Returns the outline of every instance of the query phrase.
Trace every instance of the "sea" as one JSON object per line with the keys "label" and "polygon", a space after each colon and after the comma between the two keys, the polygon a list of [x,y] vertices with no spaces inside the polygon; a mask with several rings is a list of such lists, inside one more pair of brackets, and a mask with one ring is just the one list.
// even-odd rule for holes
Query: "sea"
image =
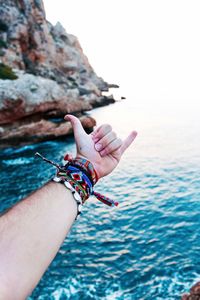
{"label": "sea", "polygon": [[[186,108],[171,105],[158,108],[136,104],[132,99],[127,99],[108,106],[96,109],[87,113],[97,120],[98,125],[105,123],[111,124],[115,132],[123,139],[134,129],[138,131],[138,135],[134,143],[126,152],[114,172],[97,183],[96,190],[118,201],[120,206],[111,208],[92,198],[85,205],[80,219],[74,223],[69,233],[52,263],[31,295],[28,299],[49,300],[62,300],[66,299],[79,300],[101,299],[106,300],[178,300],[184,292],[188,292],[190,287],[200,279],[200,124],[198,111],[192,107]],[[75,144],[72,136],[59,140],[54,140],[13,148],[12,147],[0,150],[1,193],[0,210],[2,212],[45,183],[54,173],[53,167],[33,157],[36,151],[58,162],[62,161],[64,153],[69,152],[75,153]]]}

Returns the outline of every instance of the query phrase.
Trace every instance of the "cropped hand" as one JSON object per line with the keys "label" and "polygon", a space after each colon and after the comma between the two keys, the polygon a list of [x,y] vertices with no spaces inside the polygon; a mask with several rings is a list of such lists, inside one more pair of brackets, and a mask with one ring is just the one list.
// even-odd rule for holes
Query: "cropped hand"
{"label": "cropped hand", "polygon": [[117,136],[112,130],[111,126],[107,124],[102,125],[96,129],[90,134],[87,134],[83,128],[81,123],[78,118],[72,115],[66,115],[64,120],[70,121],[73,129],[76,145],[77,150],[76,157],[83,157],[90,161],[93,165],[96,171],[99,178],[107,175],[112,172],[119,162],[122,156],[125,151],[131,144],[134,140],[137,135],[137,131],[132,131],[127,138],[123,141],[117,137]]}

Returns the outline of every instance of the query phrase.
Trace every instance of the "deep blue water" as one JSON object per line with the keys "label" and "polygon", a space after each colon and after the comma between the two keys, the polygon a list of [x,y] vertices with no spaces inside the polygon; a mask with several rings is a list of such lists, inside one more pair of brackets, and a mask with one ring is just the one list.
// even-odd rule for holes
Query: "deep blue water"
{"label": "deep blue water", "polygon": [[[180,299],[180,295],[188,290],[191,285],[200,279],[200,157],[199,153],[200,139],[199,117],[196,110],[176,110],[169,108],[155,110],[134,105],[126,101],[111,106],[98,109],[91,113],[100,123],[111,123],[121,137],[125,137],[131,127],[138,130],[139,134],[134,146],[129,149],[118,167],[112,174],[99,182],[96,190],[119,200],[120,204],[117,208],[109,208],[94,199],[89,200],[85,206],[81,218],[74,225],[56,257],[30,298],[42,300],[51,299],[88,299],[124,299],[143,300]],[[34,160],[34,153],[38,151],[52,159],[59,161],[65,152],[75,150],[74,143],[72,137],[65,140],[40,143],[15,149],[9,148],[0,151],[1,189],[1,199],[0,210],[2,211],[47,181],[54,171],[52,167],[39,160]]]}

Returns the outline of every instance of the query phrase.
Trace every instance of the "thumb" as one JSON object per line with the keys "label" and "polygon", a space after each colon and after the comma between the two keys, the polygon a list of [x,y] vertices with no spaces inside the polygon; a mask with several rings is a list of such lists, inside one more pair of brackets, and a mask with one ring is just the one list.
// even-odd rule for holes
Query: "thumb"
{"label": "thumb", "polygon": [[137,136],[137,132],[136,131],[132,131],[129,135],[123,142],[121,148],[120,146],[121,154],[122,155],[132,143],[136,137]]}
{"label": "thumb", "polygon": [[63,118],[67,121],[71,121],[70,122],[72,126],[73,132],[74,130],[74,135],[76,143],[78,143],[81,137],[85,135],[86,133],[80,121],[77,117],[68,114]]}

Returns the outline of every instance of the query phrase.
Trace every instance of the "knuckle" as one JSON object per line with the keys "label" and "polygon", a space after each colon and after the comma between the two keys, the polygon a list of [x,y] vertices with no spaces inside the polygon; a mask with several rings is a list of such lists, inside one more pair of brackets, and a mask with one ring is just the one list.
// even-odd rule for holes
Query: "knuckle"
{"label": "knuckle", "polygon": [[96,135],[94,136],[101,138],[102,137],[110,131],[112,130],[112,127],[108,124],[105,124],[101,125],[101,126],[96,133]]}
{"label": "knuckle", "polygon": [[122,139],[120,138],[117,139],[119,145],[122,145]]}
{"label": "knuckle", "polygon": [[101,144],[104,146],[102,147],[106,147],[109,143],[109,140],[107,136],[104,136],[101,141]]}
{"label": "knuckle", "polygon": [[105,131],[109,132],[110,130],[111,132],[112,128],[110,124],[104,124],[104,127]]}
{"label": "knuckle", "polygon": [[116,140],[117,136],[116,132],[112,131],[112,136],[114,140],[115,138]]}
{"label": "knuckle", "polygon": [[109,144],[114,140],[116,139],[115,134],[112,133],[114,132],[110,133],[106,135],[102,138],[103,145],[105,146]]}
{"label": "knuckle", "polygon": [[109,146],[108,144],[104,150],[107,152],[105,153],[108,153],[112,151],[112,145],[110,143]]}
{"label": "knuckle", "polygon": [[103,156],[108,154],[107,153],[106,149],[103,150],[99,153]]}
{"label": "knuckle", "polygon": [[108,152],[112,150],[112,144],[108,144],[110,145],[107,145],[106,150]]}

